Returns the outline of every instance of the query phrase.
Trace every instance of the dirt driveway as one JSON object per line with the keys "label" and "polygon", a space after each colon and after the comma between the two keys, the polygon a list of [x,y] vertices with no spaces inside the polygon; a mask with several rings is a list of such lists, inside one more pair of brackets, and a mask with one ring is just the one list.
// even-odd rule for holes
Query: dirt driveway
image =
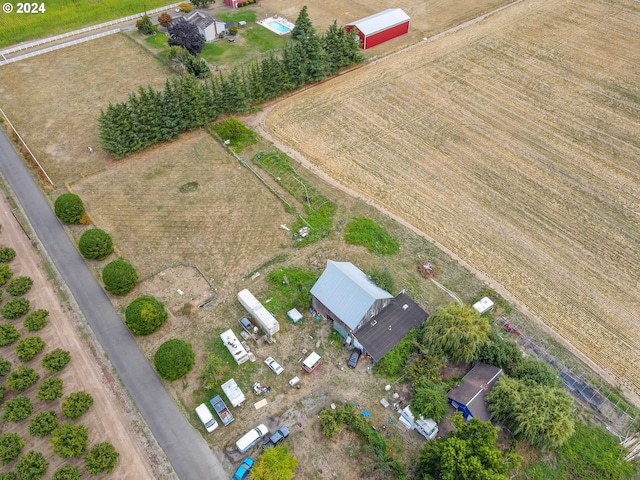
{"label": "dirt driveway", "polygon": [[[94,404],[81,421],[89,429],[89,446],[106,441],[112,443],[120,455],[118,465],[109,478],[116,479],[136,478],[140,479],[167,478],[163,453],[159,450],[150,434],[144,436],[145,427],[137,417],[131,413],[131,409],[108,367],[101,359],[86,326],[80,321],[68,301],[61,301],[61,290],[56,282],[51,280],[43,265],[43,259],[12,213],[12,207],[4,195],[0,195],[0,245],[12,247],[18,253],[10,265],[15,276],[30,276],[34,282],[34,287],[26,296],[30,301],[32,310],[44,308],[49,311],[50,324],[38,333],[46,343],[46,351],[58,347],[70,352],[72,360],[68,367],[59,375],[64,383],[64,396],[75,391],[84,390],[93,396]],[[14,431],[20,434],[26,442],[23,452],[34,450],[42,452],[50,463],[47,473],[52,474],[63,462],[83,466],[84,462],[76,459],[64,461],[51,453],[48,437],[40,438],[30,436],[27,431],[28,422],[3,424],[3,431]],[[0,348],[0,355],[13,363],[14,367],[19,363],[15,355],[14,346]],[[51,408],[51,404],[34,401],[34,412]],[[36,360],[32,366],[44,378],[46,373]],[[24,336],[26,331],[19,320],[14,324]],[[14,467],[12,463],[0,468],[0,472],[9,471]],[[6,393],[5,398],[14,394]]]}

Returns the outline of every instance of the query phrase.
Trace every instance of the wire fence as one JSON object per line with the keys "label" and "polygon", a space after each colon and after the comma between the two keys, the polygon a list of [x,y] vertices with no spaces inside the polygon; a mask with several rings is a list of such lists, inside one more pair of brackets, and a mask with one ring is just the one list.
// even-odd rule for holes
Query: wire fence
{"label": "wire fence", "polygon": [[120,32],[120,27],[115,29],[98,33],[87,37],[83,37],[78,39],[44,48],[39,50],[20,55],[6,59],[4,59],[0,62],[0,66],[5,65],[50,52],[63,48],[93,40]]}
{"label": "wire fence", "polygon": [[571,368],[566,365],[564,361],[560,359],[519,327],[516,331],[514,326],[504,314],[496,319],[503,324],[504,330],[510,329],[518,333],[517,342],[525,349],[541,360],[557,369],[560,378],[574,398],[591,408],[604,422],[608,430],[618,436],[621,440],[627,437],[631,429],[636,428],[639,417],[637,410],[622,398],[611,394]]}
{"label": "wire fence", "polygon": [[120,18],[110,21],[76,30],[55,36],[45,38],[40,40],[19,45],[0,51],[0,56],[11,54],[19,51],[37,47],[45,44],[54,42],[100,29],[139,18],[145,15],[151,15],[178,7],[181,3],[177,3],[166,6]]}

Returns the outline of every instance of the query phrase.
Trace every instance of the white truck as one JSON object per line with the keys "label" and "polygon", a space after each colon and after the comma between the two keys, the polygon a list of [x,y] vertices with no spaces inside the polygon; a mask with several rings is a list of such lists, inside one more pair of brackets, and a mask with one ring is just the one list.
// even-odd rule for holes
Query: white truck
{"label": "white truck", "polygon": [[201,403],[195,410],[197,415],[200,420],[203,424],[207,432],[209,433],[213,432],[217,427],[218,429],[218,424],[214,418],[211,412],[206,405],[207,404]]}
{"label": "white truck", "polygon": [[236,447],[239,453],[244,453],[248,450],[254,445],[262,438],[270,432],[264,424],[260,424],[260,425],[252,429],[240,438],[236,443]]}
{"label": "white truck", "polygon": [[237,294],[238,301],[260,326],[267,335],[271,336],[278,332],[280,328],[279,323],[273,316],[251,293],[248,289],[244,289]]}
{"label": "white truck", "polygon": [[242,405],[246,400],[245,396],[233,378],[222,384],[221,388],[231,403],[232,407],[237,407]]}

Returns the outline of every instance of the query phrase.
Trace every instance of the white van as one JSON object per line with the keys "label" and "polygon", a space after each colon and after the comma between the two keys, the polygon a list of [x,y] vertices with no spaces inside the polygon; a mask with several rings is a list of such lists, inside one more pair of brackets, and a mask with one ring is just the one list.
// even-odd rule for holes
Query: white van
{"label": "white van", "polygon": [[214,431],[218,426],[217,422],[208,408],[204,403],[203,403],[198,406],[195,410],[200,420],[203,424],[207,432],[210,433]]}
{"label": "white van", "polygon": [[236,448],[240,453],[244,453],[248,450],[254,445],[263,437],[270,432],[264,424],[259,425],[248,432],[236,442]]}

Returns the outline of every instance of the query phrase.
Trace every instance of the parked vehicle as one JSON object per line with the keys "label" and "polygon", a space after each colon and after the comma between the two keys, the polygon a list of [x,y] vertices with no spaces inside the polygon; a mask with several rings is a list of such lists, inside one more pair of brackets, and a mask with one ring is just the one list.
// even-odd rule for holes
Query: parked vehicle
{"label": "parked vehicle", "polygon": [[321,364],[321,356],[314,351],[303,361],[302,366],[303,370],[310,374]]}
{"label": "parked vehicle", "polygon": [[244,317],[239,320],[240,324],[244,330],[251,334],[253,331],[254,326],[253,325],[249,319],[245,317]]}
{"label": "parked vehicle", "polygon": [[233,475],[232,480],[245,480],[248,475],[250,471],[254,464],[254,461],[250,458],[245,458],[242,462],[238,467]]}
{"label": "parked vehicle", "polygon": [[202,403],[195,409],[196,413],[203,424],[207,432],[209,433],[213,432],[217,427],[218,429],[218,424],[214,418],[211,412],[206,405]]}
{"label": "parked vehicle", "polygon": [[348,367],[352,368],[356,368],[358,362],[361,355],[361,350],[357,348],[354,348],[351,353],[351,355],[348,362]]}
{"label": "parked vehicle", "polygon": [[268,428],[263,424],[261,424],[256,427],[252,429],[240,438],[236,443],[236,448],[240,453],[244,453],[257,443],[259,440],[269,433]]}
{"label": "parked vehicle", "polygon": [[267,448],[272,447],[278,445],[282,441],[289,436],[289,431],[286,426],[282,426],[272,435],[268,439],[268,440],[263,443],[262,448]]}
{"label": "parked vehicle", "polygon": [[220,418],[222,422],[225,426],[232,422],[234,419],[233,415],[219,395],[217,395],[209,400],[215,411]]}
{"label": "parked vehicle", "polygon": [[231,403],[232,407],[236,407],[241,406],[246,401],[246,397],[237,384],[233,378],[226,382],[221,385],[223,391]]}
{"label": "parked vehicle", "polygon": [[280,375],[283,371],[283,367],[279,364],[270,356],[266,358],[264,362],[276,375]]}

